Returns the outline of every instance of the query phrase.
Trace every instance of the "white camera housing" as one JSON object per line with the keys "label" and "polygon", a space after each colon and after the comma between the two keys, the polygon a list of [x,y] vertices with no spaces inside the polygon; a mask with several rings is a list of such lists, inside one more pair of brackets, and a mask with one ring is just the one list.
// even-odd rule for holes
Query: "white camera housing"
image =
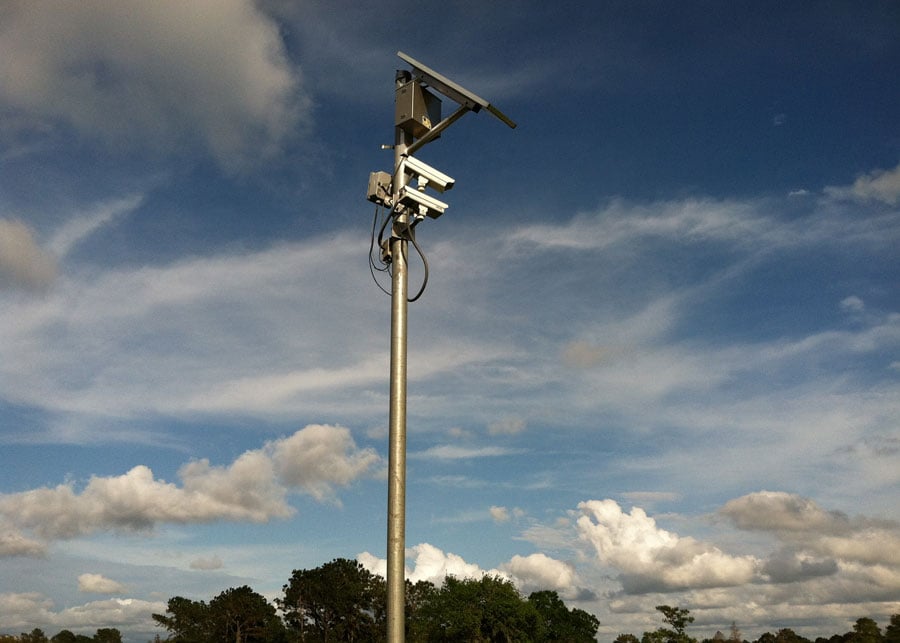
{"label": "white camera housing", "polygon": [[448,204],[417,190],[406,187],[400,189],[399,197],[399,201],[405,205],[410,206],[420,206],[427,210],[427,216],[434,219],[438,218],[449,206]]}
{"label": "white camera housing", "polygon": [[452,188],[456,180],[421,161],[408,155],[401,163],[402,168],[404,172],[409,173],[426,180],[429,186],[442,193],[447,190]]}

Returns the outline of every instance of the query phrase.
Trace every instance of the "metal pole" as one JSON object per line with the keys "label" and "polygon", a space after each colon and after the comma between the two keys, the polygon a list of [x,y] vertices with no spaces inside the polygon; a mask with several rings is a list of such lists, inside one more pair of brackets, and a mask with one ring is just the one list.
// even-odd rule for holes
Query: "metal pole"
{"label": "metal pole", "polygon": [[[392,232],[390,243],[392,271],[391,346],[390,381],[389,447],[387,541],[387,642],[392,643],[405,643],[405,501],[406,477],[407,325],[408,284],[407,258],[408,244],[408,215],[393,213]],[[395,160],[393,186],[393,202],[398,203],[400,190],[406,182],[405,173],[398,171],[403,157],[412,141],[412,135],[397,127],[395,131]],[[410,74],[402,71],[397,73],[396,82],[398,87],[409,80]]]}

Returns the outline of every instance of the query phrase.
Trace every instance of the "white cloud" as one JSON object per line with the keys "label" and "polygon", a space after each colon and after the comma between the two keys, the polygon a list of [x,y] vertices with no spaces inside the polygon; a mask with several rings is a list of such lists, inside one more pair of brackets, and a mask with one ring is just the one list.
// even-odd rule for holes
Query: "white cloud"
{"label": "white cloud", "polygon": [[[537,553],[526,556],[517,555],[497,569],[486,570],[475,564],[467,562],[459,555],[444,551],[428,543],[421,543],[406,550],[407,561],[413,564],[406,567],[406,578],[413,582],[426,581],[440,587],[448,575],[460,579],[479,579],[485,576],[495,576],[510,580],[526,595],[532,591],[545,590],[557,591],[565,599],[585,598],[591,593],[582,587],[580,577],[572,564],[554,559],[542,553]],[[364,551],[356,559],[368,570],[383,577],[386,573],[386,561]]]}
{"label": "white cloud", "polygon": [[728,501],[721,510],[722,514],[729,518],[741,529],[768,531],[783,533],[803,533],[813,531],[824,533],[847,532],[849,527],[849,519],[842,513],[825,511],[815,502],[807,498],[785,492],[759,491]]}
{"label": "white cloud", "polygon": [[0,100],[7,109],[24,111],[34,118],[67,123],[86,136],[100,138],[115,147],[123,143],[162,148],[178,147],[179,139],[199,140],[224,167],[235,168],[257,156],[269,155],[307,114],[308,101],[301,91],[300,71],[290,65],[277,25],[248,0],[204,0],[188,3],[164,1],[131,5],[89,0],[77,3],[23,2],[6,6],[0,36]]}
{"label": "white cloud", "polygon": [[6,557],[19,556],[35,557],[45,555],[46,551],[46,546],[42,543],[26,537],[16,530],[7,525],[0,523],[0,558]]}
{"label": "white cloud", "polygon": [[140,206],[143,201],[143,195],[133,195],[99,204],[83,214],[71,219],[55,231],[47,246],[50,251],[57,257],[62,258],[78,243],[92,234],[97,230],[118,218],[131,212]]}
{"label": "white cloud", "polygon": [[[73,484],[0,495],[0,514],[10,523],[29,530],[46,539],[66,539],[106,530],[142,531],[161,523],[201,523],[222,520],[264,522],[274,518],[286,518],[295,512],[284,499],[290,490],[302,491],[318,499],[333,498],[335,485],[346,485],[369,472],[379,462],[374,452],[358,450],[347,430],[341,427],[312,425],[287,438],[268,443],[263,449],[245,452],[227,467],[212,466],[206,459],[186,463],[179,471],[182,487],[156,479],[149,467],[138,465],[122,476],[92,478],[80,493]],[[313,462],[304,454],[294,462],[298,447],[303,447],[317,459]]]}
{"label": "white cloud", "polygon": [[123,594],[127,592],[127,588],[123,584],[111,579],[107,578],[100,574],[88,573],[83,573],[78,578],[78,587],[79,591],[87,593],[112,594]]}
{"label": "white cloud", "polygon": [[440,445],[415,453],[411,453],[410,456],[418,458],[448,460],[493,457],[498,457],[521,453],[520,450],[503,447],[483,446],[485,447],[467,447],[451,445]]}
{"label": "white cloud", "polygon": [[40,247],[34,237],[32,230],[25,224],[19,221],[0,219],[0,290],[11,288],[22,288],[32,290],[46,289],[55,279],[57,270],[56,261],[52,255]]}
{"label": "white cloud", "polygon": [[80,605],[74,605],[55,612],[53,602],[39,592],[0,594],[0,619],[5,627],[19,631],[29,631],[34,628],[63,628],[76,630],[106,627],[115,627],[122,630],[137,629],[149,632],[155,630],[155,623],[151,617],[151,613],[164,613],[167,605],[163,602],[155,602],[129,598],[118,598],[91,602]]}
{"label": "white cloud", "polygon": [[839,199],[852,199],[864,201],[878,201],[892,206],[900,203],[900,165],[890,170],[880,170],[859,176],[851,186],[845,186],[829,187],[825,189],[826,194]]}
{"label": "white cloud", "polygon": [[592,500],[578,504],[583,515],[576,522],[580,538],[592,545],[600,564],[620,570],[622,585],[626,592],[636,593],[694,588],[723,587],[745,584],[755,577],[760,562],[752,556],[732,556],[709,544],[703,543],[690,537],[680,537],[660,528],[642,509],[635,507],[627,514],[612,500]]}
{"label": "white cloud", "polygon": [[561,597],[565,599],[584,598],[591,593],[582,587],[582,582],[573,564],[551,558],[543,553],[539,552],[526,556],[515,555],[509,562],[500,565],[500,569],[513,578],[515,583],[522,593],[526,596],[534,591],[549,590],[558,592]]}
{"label": "white cloud", "polygon": [[[508,575],[496,569],[485,570],[473,563],[468,563],[459,555],[444,551],[428,543],[421,543],[406,549],[406,561],[412,561],[412,567],[406,566],[405,577],[413,583],[424,581],[430,582],[439,587],[447,576],[451,576],[461,579],[480,579],[486,575],[499,576],[508,579]],[[368,570],[384,577],[386,573],[386,560],[377,557],[368,552],[363,552],[357,556],[357,560]]]}
{"label": "white cloud", "polygon": [[275,465],[279,479],[287,486],[301,489],[320,500],[334,497],[334,485],[344,486],[369,473],[382,461],[373,449],[360,450],[356,447],[349,430],[343,427],[323,425],[311,425],[287,438],[268,443],[266,449]]}
{"label": "white cloud", "polygon": [[203,557],[192,560],[189,565],[191,569],[207,571],[221,569],[223,566],[223,561],[217,555],[205,558]]}
{"label": "white cloud", "polygon": [[889,566],[898,567],[891,573],[900,574],[900,525],[890,521],[850,517],[840,512],[823,510],[816,502],[798,495],[784,492],[759,491],[731,500],[722,507],[721,513],[728,518],[740,529],[771,532],[784,542],[804,552],[810,557],[833,559],[846,563],[868,566]]}
{"label": "white cloud", "polygon": [[865,305],[862,299],[854,295],[851,295],[840,301],[840,306],[842,310],[849,312],[861,312],[865,309]]}
{"label": "white cloud", "polygon": [[514,417],[505,417],[489,424],[488,427],[488,433],[491,435],[515,435],[524,431],[526,427],[526,423],[522,418]]}
{"label": "white cloud", "polygon": [[508,522],[510,519],[510,515],[509,511],[506,507],[498,506],[492,506],[488,509],[492,518],[495,522]]}

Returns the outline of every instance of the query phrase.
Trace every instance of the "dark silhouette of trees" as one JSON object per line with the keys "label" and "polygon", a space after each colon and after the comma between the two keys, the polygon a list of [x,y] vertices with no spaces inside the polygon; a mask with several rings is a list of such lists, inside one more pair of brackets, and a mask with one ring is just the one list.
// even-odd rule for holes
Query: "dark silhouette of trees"
{"label": "dark silhouette of trees", "polygon": [[690,615],[690,609],[661,605],[654,608],[663,615],[663,621],[671,627],[663,627],[651,632],[644,632],[641,643],[697,643],[695,639],[686,635],[685,628],[694,621],[694,617]]}
{"label": "dark silhouette of trees", "polygon": [[165,615],[153,614],[152,618],[170,633],[168,641],[174,643],[282,643],[286,640],[283,623],[278,617],[275,608],[263,597],[246,586],[226,590],[215,597],[209,604],[180,597],[173,597],[168,601]]}
{"label": "dark silhouette of trees", "polygon": [[[525,600],[511,582],[498,577],[487,576],[480,579],[459,579],[449,576],[439,589],[429,582],[406,583],[406,639],[412,642],[464,641],[481,642],[531,641],[535,642],[564,641],[575,643],[593,640],[599,623],[594,616],[582,610],[569,610],[555,592],[536,592]],[[284,585],[284,598],[276,599],[291,635],[299,642],[376,641],[386,638],[386,587],[384,579],[369,572],[356,561],[338,558],[315,569],[294,571],[288,584]]]}
{"label": "dark silhouette of trees", "polygon": [[886,628],[883,637],[884,643],[900,643],[900,614],[895,614],[891,616],[889,625]]}
{"label": "dark silhouette of trees", "polygon": [[383,580],[372,574],[356,561],[342,558],[338,558],[317,568],[310,570],[294,570],[289,583],[283,586],[284,599],[276,599],[288,628],[297,636],[299,641],[366,641],[384,638],[381,629],[385,622],[385,616]]}
{"label": "dark silhouette of trees", "polygon": [[595,635],[600,623],[594,615],[577,608],[569,609],[555,591],[545,590],[531,593],[528,598],[528,602],[534,606],[538,613],[540,624],[539,632],[543,633],[540,639],[535,637],[535,641],[563,641],[571,643],[591,642],[595,640]]}

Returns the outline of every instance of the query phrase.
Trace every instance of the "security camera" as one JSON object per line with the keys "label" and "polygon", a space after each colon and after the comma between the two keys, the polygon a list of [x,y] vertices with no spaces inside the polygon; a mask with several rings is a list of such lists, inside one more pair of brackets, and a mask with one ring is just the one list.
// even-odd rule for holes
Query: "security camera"
{"label": "security camera", "polygon": [[431,187],[442,193],[446,190],[451,189],[455,183],[455,179],[441,172],[419,160],[408,155],[402,162],[403,171],[417,176],[422,179],[425,179]]}
{"label": "security camera", "polygon": [[410,206],[418,206],[427,210],[427,216],[434,218],[438,218],[449,206],[448,204],[419,191],[404,187],[400,189],[399,197],[399,201],[405,205]]}

